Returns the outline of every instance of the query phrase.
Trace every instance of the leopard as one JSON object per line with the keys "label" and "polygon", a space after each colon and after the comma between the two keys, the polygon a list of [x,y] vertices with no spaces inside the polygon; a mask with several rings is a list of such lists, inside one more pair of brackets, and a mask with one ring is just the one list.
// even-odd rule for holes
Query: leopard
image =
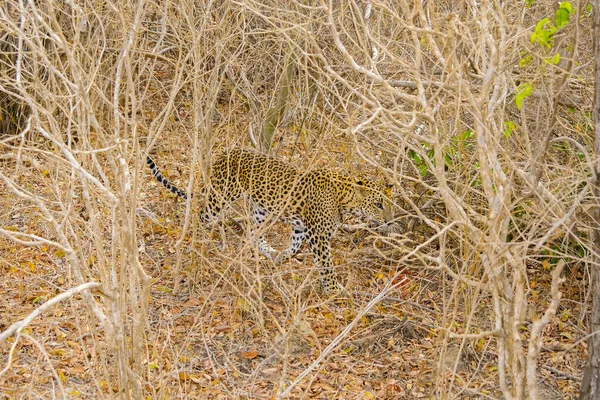
{"label": "leopard", "polygon": [[[280,264],[297,254],[306,241],[314,257],[314,264],[320,273],[322,287],[327,294],[346,292],[336,278],[331,257],[331,240],[341,223],[344,213],[360,214],[376,226],[390,223],[393,219],[393,205],[391,197],[392,185],[336,172],[326,168],[318,168],[302,171],[279,158],[246,148],[237,148],[225,152],[216,159],[211,166],[209,187],[204,208],[200,213],[203,223],[215,221],[225,206],[245,195],[252,202],[252,218],[254,227],[251,231],[252,240],[264,256],[271,260],[276,252],[259,233],[269,214],[290,223],[292,230],[289,247],[278,254],[274,260],[275,264]],[[153,159],[149,155],[146,161],[154,177],[170,191],[185,200],[189,195],[164,178]]]}

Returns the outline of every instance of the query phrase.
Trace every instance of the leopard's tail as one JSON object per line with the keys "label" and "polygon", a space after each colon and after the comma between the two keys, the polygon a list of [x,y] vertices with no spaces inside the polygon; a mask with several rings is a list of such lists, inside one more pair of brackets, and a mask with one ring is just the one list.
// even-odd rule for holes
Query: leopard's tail
{"label": "leopard's tail", "polygon": [[161,183],[170,191],[183,199],[187,199],[187,193],[170,183],[167,179],[163,177],[159,170],[157,166],[150,156],[147,156],[146,162],[155,178]]}

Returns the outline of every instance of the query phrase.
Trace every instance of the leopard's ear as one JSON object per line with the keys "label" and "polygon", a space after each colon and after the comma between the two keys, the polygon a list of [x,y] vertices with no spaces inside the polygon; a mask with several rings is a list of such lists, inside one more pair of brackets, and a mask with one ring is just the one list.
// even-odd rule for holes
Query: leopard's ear
{"label": "leopard's ear", "polygon": [[387,197],[391,197],[392,196],[392,192],[393,186],[394,185],[385,183],[384,186],[384,193]]}
{"label": "leopard's ear", "polygon": [[382,178],[379,183],[380,187],[382,190],[383,194],[384,194],[389,197],[391,197],[393,185],[388,183],[386,179],[384,178]]}
{"label": "leopard's ear", "polygon": [[370,189],[366,186],[364,181],[360,179],[356,179],[354,189],[358,199],[363,199],[367,197],[369,195]]}

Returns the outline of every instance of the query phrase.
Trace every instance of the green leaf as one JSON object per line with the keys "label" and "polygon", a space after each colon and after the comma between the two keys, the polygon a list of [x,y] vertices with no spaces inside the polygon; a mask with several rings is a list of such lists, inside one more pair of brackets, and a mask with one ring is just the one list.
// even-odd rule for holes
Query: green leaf
{"label": "green leaf", "polygon": [[450,168],[454,165],[453,164],[452,158],[450,154],[446,154],[444,157],[444,165],[445,163],[446,167]]}
{"label": "green leaf", "polygon": [[519,66],[522,67],[532,64],[533,58],[531,55],[526,55],[526,56],[522,58],[519,62]]}
{"label": "green leaf", "polygon": [[537,37],[544,28],[544,26],[550,22],[551,21],[547,18],[543,18],[543,19],[539,21],[536,25],[536,27],[530,37],[530,43],[533,44],[537,41]]}
{"label": "green leaf", "polygon": [[569,20],[569,15],[568,11],[562,8],[559,8],[556,12],[555,19],[556,25],[559,29],[567,25]]}
{"label": "green leaf", "polygon": [[409,158],[416,162],[418,164],[422,163],[422,159],[421,158],[415,151],[411,150],[409,150],[408,153]]}
{"label": "green leaf", "polygon": [[515,102],[518,109],[521,110],[523,103],[524,100],[531,95],[532,91],[532,87],[533,88],[531,83],[523,83],[519,85],[515,99]]}
{"label": "green leaf", "polygon": [[560,55],[561,54],[557,53],[553,56],[552,61],[552,62],[555,66],[556,65],[560,62]]}
{"label": "green leaf", "polygon": [[463,142],[464,141],[475,138],[475,132],[471,130],[468,130],[461,133],[460,138]]}
{"label": "green leaf", "polygon": [[573,8],[570,2],[566,1],[564,2],[559,3],[559,8],[567,10],[568,13],[571,14],[574,12]]}
{"label": "green leaf", "polygon": [[516,129],[516,125],[511,121],[506,121],[505,123],[504,121],[505,128],[503,132],[506,139],[508,139],[515,130]]}
{"label": "green leaf", "polygon": [[414,151],[409,149],[408,154],[409,158],[413,160],[415,163],[422,177],[426,177],[428,170],[427,165],[423,160],[421,156]]}
{"label": "green leaf", "polygon": [[561,54],[557,53],[552,57],[549,57],[545,58],[545,62],[549,63],[547,64],[557,65],[560,61],[560,55]]}
{"label": "green leaf", "polygon": [[592,4],[588,4],[585,11],[586,16],[591,16],[593,12],[593,8]]}
{"label": "green leaf", "polygon": [[540,45],[548,49],[552,46],[553,42],[553,36],[557,29],[557,28],[553,26],[548,18],[544,18],[536,24],[536,27],[530,37],[530,41],[533,45],[537,41]]}
{"label": "green leaf", "polygon": [[570,2],[566,1],[559,4],[559,8],[556,12],[555,19],[556,25],[559,29],[567,25],[570,16],[573,12],[573,8]]}

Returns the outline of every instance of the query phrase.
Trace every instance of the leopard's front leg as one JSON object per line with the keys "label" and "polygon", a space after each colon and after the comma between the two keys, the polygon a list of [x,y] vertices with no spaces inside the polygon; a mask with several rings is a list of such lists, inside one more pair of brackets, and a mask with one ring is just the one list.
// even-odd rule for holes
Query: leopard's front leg
{"label": "leopard's front leg", "polygon": [[331,258],[331,250],[330,241],[334,230],[331,229],[324,232],[320,231],[311,232],[309,229],[307,232],[307,239],[312,252],[313,252],[315,259],[314,263],[320,272],[322,287],[328,295],[335,294],[340,292],[347,293],[346,288],[337,281]]}

